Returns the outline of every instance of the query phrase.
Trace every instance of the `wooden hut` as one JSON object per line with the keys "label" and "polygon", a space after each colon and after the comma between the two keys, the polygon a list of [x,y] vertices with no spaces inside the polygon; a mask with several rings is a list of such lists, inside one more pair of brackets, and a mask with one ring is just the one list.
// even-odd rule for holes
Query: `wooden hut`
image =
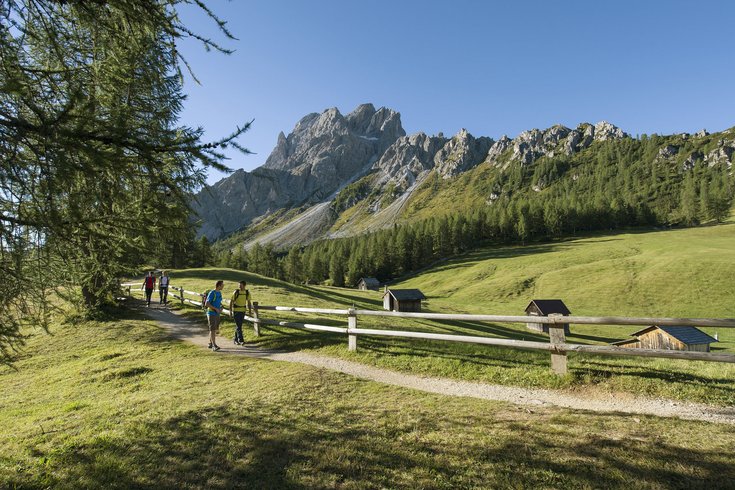
{"label": "wooden hut", "polygon": [[[533,299],[525,309],[526,314],[530,316],[547,316],[551,314],[560,314],[568,317],[571,313],[562,300],[556,299]],[[548,324],[540,323],[533,323],[529,322],[527,325],[527,329],[540,332],[548,333],[549,329]],[[569,324],[564,324],[564,332],[567,336],[569,333]]]}
{"label": "wooden hut", "polygon": [[635,338],[612,343],[618,347],[633,348],[710,352],[710,344],[718,341],[704,332],[693,326],[657,326],[653,325],[632,334]]}
{"label": "wooden hut", "polygon": [[376,290],[376,291],[380,289],[380,282],[376,278],[370,277],[363,277],[357,284],[357,289],[362,290]]}
{"label": "wooden hut", "polygon": [[421,301],[427,299],[419,289],[387,289],[383,296],[384,309],[389,311],[410,312],[417,312],[421,311]]}

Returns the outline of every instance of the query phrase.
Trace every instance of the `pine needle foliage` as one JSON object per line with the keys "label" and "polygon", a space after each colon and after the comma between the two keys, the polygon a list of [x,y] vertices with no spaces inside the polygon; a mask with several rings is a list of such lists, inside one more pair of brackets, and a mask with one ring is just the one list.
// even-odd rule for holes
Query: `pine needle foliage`
{"label": "pine needle foliage", "polygon": [[200,40],[206,48],[226,52],[220,45],[189,30],[180,20],[176,8],[192,3],[205,11],[227,39],[234,39],[224,23],[199,1],[127,0],[94,1],[12,0],[0,2],[0,273],[5,278],[0,293],[0,360],[7,361],[22,338],[18,331],[24,322],[42,323],[50,313],[50,294],[61,294],[89,314],[99,311],[111,303],[118,278],[135,270],[151,250],[169,249],[189,234],[190,194],[203,184],[207,167],[226,171],[221,150],[229,145],[247,153],[237,140],[250,127],[247,123],[219,141],[203,142],[203,128],[191,128],[178,123],[183,101],[181,68],[189,65],[177,50],[176,42],[188,36]]}

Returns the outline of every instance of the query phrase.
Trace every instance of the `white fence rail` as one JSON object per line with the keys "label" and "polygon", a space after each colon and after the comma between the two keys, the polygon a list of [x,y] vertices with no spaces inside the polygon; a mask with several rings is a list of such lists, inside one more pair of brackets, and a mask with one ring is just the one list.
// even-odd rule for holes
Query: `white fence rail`
{"label": "white fence rail", "polygon": [[[735,354],[653,349],[627,348],[605,345],[572,344],[565,341],[564,324],[576,324],[618,326],[641,325],[660,325],[664,326],[687,325],[724,328],[735,328],[735,319],[629,317],[590,317],[551,315],[547,317],[535,316],[417,313],[371,310],[315,308],[280,306],[263,306],[253,301],[253,317],[245,316],[246,320],[253,323],[255,334],[260,336],[260,326],[271,325],[299,329],[347,334],[349,351],[357,350],[357,339],[359,335],[385,337],[410,338],[491,345],[513,348],[550,351],[551,357],[551,367],[554,372],[561,374],[567,373],[567,352],[575,352],[600,355],[665,358],[735,363]],[[498,338],[425,332],[357,328],[358,316],[371,316],[441,320],[493,322],[506,323],[541,323],[549,325],[549,343]],[[347,327],[341,327],[262,318],[259,313],[263,311],[278,311],[325,315],[347,316]],[[201,306],[203,294],[170,285],[170,289],[180,293],[172,295],[183,303]],[[193,301],[183,296],[188,295],[198,297],[200,301]],[[123,284],[131,294],[131,287],[138,284]]]}

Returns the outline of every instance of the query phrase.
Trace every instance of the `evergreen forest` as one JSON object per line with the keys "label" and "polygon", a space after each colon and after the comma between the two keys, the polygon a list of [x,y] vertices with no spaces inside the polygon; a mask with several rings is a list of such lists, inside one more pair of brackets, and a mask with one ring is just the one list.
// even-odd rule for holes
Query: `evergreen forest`
{"label": "evergreen forest", "polygon": [[[491,167],[486,163],[453,179],[444,180],[433,171],[408,202],[403,219],[389,228],[350,237],[323,240],[285,250],[257,243],[248,250],[230,240],[215,248],[217,265],[244,269],[297,283],[323,283],[338,286],[355,286],[361,277],[375,277],[384,282],[413,273],[439,261],[480,246],[555,240],[591,232],[637,227],[671,227],[694,226],[722,221],[729,215],[735,184],[729,162],[706,162],[704,156],[732,137],[731,131],[698,137],[687,135],[663,136],[655,135],[596,142],[590,147],[574,155],[545,156],[528,165],[508,160],[503,168]],[[352,194],[369,180],[369,175],[335,198],[335,214],[361,206]],[[673,147],[679,149],[675,157],[669,157],[664,149]]]}

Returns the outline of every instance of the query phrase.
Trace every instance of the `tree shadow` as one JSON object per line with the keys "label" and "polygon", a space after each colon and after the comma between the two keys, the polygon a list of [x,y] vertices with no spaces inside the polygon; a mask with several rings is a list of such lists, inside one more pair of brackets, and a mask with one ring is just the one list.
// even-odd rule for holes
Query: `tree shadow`
{"label": "tree shadow", "polygon": [[[735,475],[730,455],[719,450],[671,444],[657,434],[631,428],[618,435],[599,430],[581,431],[574,425],[584,423],[585,412],[572,412],[564,418],[573,425],[530,423],[532,417],[456,415],[445,415],[421,407],[385,408],[378,403],[364,404],[345,402],[338,407],[301,411],[298,401],[295,407],[265,401],[242,408],[223,404],[193,409],[171,416],[164,414],[149,422],[129,424],[126,435],[116,438],[101,435],[84,443],[70,444],[57,449],[52,461],[61,471],[41,466],[36,481],[14,482],[27,486],[110,488],[439,488],[618,488],[629,486],[652,488],[730,488]],[[34,448],[39,459],[44,451]],[[602,414],[603,419],[617,414]]]}

